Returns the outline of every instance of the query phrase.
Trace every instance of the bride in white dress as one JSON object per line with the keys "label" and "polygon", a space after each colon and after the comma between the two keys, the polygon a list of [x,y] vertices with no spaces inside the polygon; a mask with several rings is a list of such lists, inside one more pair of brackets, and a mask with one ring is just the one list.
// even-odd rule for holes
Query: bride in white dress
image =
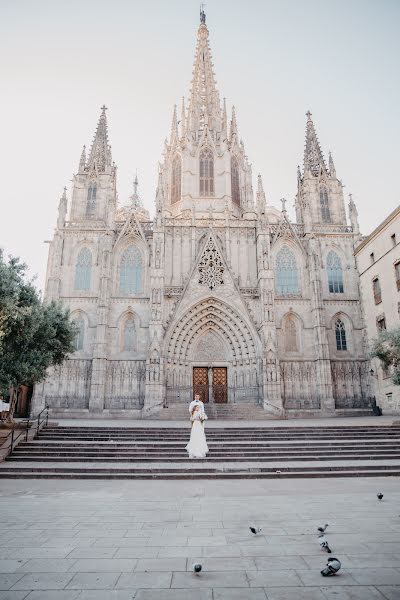
{"label": "bride in white dress", "polygon": [[204,428],[204,422],[207,418],[204,412],[201,411],[201,407],[198,405],[194,405],[191,414],[192,427],[191,430],[190,440],[186,447],[188,453],[190,458],[205,458],[209,450],[208,449]]}

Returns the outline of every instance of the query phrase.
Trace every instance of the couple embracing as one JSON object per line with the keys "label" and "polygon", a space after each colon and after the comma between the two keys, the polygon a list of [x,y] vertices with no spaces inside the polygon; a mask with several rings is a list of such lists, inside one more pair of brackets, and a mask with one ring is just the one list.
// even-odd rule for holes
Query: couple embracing
{"label": "couple embracing", "polygon": [[205,412],[203,403],[200,399],[200,395],[195,393],[195,399],[190,403],[189,407],[190,419],[192,424],[190,440],[186,447],[188,453],[190,458],[205,458],[208,451],[208,447],[204,430],[204,423],[208,418]]}

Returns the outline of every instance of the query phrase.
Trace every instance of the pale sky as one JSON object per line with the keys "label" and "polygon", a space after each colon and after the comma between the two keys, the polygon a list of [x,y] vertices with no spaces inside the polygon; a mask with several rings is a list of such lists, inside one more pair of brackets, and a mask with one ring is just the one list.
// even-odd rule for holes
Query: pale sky
{"label": "pale sky", "polygon": [[[119,201],[124,202],[132,191],[132,180],[137,169],[143,201],[152,215],[158,168],[165,136],[169,135],[173,104],[188,96],[199,17],[199,1],[191,0],[0,0],[0,108],[1,112],[0,153],[1,191],[0,246],[8,253],[20,256],[29,264],[32,274],[38,274],[38,286],[43,287],[48,247],[43,241],[51,239],[56,222],[58,201],[65,184],[70,198],[72,174],[76,172],[83,143],[90,146],[103,102],[108,107],[109,135],[114,159],[118,167]],[[268,202],[280,208],[279,198],[286,197],[291,208],[296,190],[296,168],[302,163],[307,109],[311,110],[324,155],[332,150],[338,176],[357,203],[362,233],[367,234],[399,204],[400,74],[400,2],[394,0],[209,0],[205,6],[219,94],[236,107],[239,131],[253,167],[254,188],[258,172],[262,173]]]}

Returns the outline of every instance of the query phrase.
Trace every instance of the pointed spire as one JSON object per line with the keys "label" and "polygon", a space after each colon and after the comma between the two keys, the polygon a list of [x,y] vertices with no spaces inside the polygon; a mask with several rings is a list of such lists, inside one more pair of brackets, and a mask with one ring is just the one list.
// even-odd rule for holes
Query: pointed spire
{"label": "pointed spire", "polygon": [[181,134],[181,138],[184,138],[186,134],[186,117],[185,98],[183,97],[182,96],[181,113],[180,126]]}
{"label": "pointed spire", "polygon": [[57,224],[58,228],[63,228],[65,225],[66,216],[67,212],[68,205],[67,194],[66,196],[67,189],[65,186],[63,192],[59,202]]}
{"label": "pointed spire", "polygon": [[94,168],[100,173],[102,172],[106,172],[107,167],[111,167],[112,160],[111,157],[111,147],[109,146],[108,139],[107,123],[106,112],[107,108],[103,105],[92,145],[87,163],[86,170],[90,170]]}
{"label": "pointed spire", "polygon": [[306,114],[307,118],[306,131],[306,141],[304,155],[304,172],[310,171],[313,176],[318,176],[321,171],[327,171],[323,156],[316,133],[314,125],[312,120],[310,110]]}
{"label": "pointed spire", "polygon": [[223,104],[222,123],[222,127],[223,139],[226,139],[228,134],[228,122],[227,113],[226,98],[223,99]]}
{"label": "pointed spire", "polygon": [[173,114],[171,128],[170,140],[170,144],[172,144],[174,139],[177,139],[178,137],[177,115],[177,106],[176,104],[174,105]]}
{"label": "pointed spire", "polygon": [[334,163],[331,152],[329,150],[329,168],[330,176],[334,178],[336,178],[336,171]]}
{"label": "pointed spire", "polygon": [[86,147],[84,144],[82,151],[79,164],[79,172],[82,173],[84,172],[86,164]]}
{"label": "pointed spire", "polygon": [[212,131],[216,128],[220,131],[221,123],[221,115],[220,100],[216,85],[213,69],[213,65],[209,41],[209,34],[208,29],[205,23],[205,15],[203,7],[200,12],[201,20],[197,35],[197,41],[191,86],[189,109],[190,129],[193,133],[203,130],[206,124]]}
{"label": "pointed spire", "polygon": [[237,123],[235,107],[236,106],[232,106],[232,115],[230,131],[230,138],[232,139],[234,134],[235,135],[237,136],[238,131],[237,130]]}
{"label": "pointed spire", "polygon": [[281,198],[281,200],[280,200],[282,204],[282,213],[286,213],[285,214],[287,213],[286,207],[286,203],[288,201],[284,198]]}
{"label": "pointed spire", "polygon": [[264,214],[266,209],[266,198],[264,190],[263,185],[261,174],[258,175],[257,190],[256,198],[257,202],[257,209],[259,213],[260,214]]}
{"label": "pointed spire", "polygon": [[133,181],[133,193],[130,197],[130,199],[131,207],[135,209],[140,208],[142,208],[142,202],[138,193],[138,188],[139,184],[137,175],[136,171],[135,177]]}

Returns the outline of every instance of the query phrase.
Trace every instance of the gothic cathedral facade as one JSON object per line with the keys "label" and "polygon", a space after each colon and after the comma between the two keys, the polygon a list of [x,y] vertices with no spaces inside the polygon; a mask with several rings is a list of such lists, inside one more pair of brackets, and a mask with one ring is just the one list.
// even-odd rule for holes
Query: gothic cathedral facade
{"label": "gothic cathedral facade", "polygon": [[153,221],[140,202],[135,181],[134,192],[127,206],[118,206],[116,172],[108,139],[106,110],[103,106],[90,153],[83,150],[74,182],[69,210],[66,190],[59,203],[57,226],[49,250],[45,301],[57,300],[68,306],[77,325],[76,350],[61,367],[51,370],[45,382],[35,388],[32,412],[36,414],[47,403],[53,415],[146,417],[176,403],[189,401],[196,390],[208,402],[255,403],[264,407],[266,416],[284,416],[344,414],[367,407],[370,399],[365,331],[359,297],[359,278],[353,252],[360,237],[356,208],[350,197],[348,224],[341,181],[337,178],[332,156],[326,165],[309,112],[307,116],[304,167],[297,175],[296,222],[290,220],[283,201],[280,211],[267,203],[260,174],[254,196],[252,171],[238,129],[234,107],[229,120],[225,100],[221,103],[214,76],[207,26],[203,12],[198,32],[190,99],[173,112],[171,133],[160,164]]}

